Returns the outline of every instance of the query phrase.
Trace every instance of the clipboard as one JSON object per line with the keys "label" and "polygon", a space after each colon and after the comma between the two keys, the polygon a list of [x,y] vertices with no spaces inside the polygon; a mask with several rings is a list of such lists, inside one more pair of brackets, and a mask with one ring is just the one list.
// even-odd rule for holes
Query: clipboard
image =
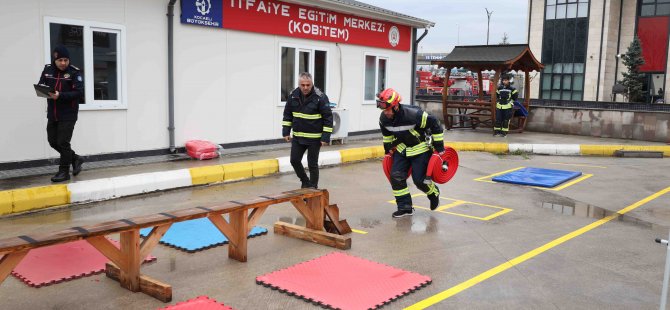
{"label": "clipboard", "polygon": [[42,84],[34,84],[34,88],[37,96],[40,97],[46,98],[50,98],[49,94],[47,93],[51,92],[55,92],[54,88],[50,86]]}

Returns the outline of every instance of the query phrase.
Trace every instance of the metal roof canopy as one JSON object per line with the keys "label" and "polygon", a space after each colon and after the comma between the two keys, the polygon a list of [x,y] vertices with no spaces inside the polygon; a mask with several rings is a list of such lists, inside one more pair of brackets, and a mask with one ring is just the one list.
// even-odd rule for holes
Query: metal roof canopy
{"label": "metal roof canopy", "polygon": [[[516,44],[512,45],[488,45],[466,46],[456,46],[453,50],[443,61],[431,61],[431,64],[446,68],[445,86],[448,83],[452,67],[464,67],[476,72],[478,76],[478,88],[479,92],[477,102],[468,102],[448,100],[448,86],[443,88],[442,97],[443,115],[447,129],[456,128],[463,128],[466,124],[462,119],[469,118],[472,129],[481,124],[492,127],[495,119],[496,93],[501,73],[512,70],[525,72],[540,71],[544,66],[535,58],[527,44]],[[483,94],[483,87],[482,70],[495,70],[493,81],[494,89],[490,89],[491,98],[490,102],[485,102]],[[523,106],[529,112],[530,92],[530,79],[529,74],[525,74]],[[523,132],[526,122],[526,117],[519,117],[517,131]],[[461,118],[456,127],[453,126],[455,117]],[[449,108],[458,110],[456,115],[450,113]]]}
{"label": "metal roof canopy", "polygon": [[447,68],[460,67],[464,67],[477,70],[482,69],[492,69],[497,71],[510,70],[529,72],[534,71],[540,71],[544,66],[535,58],[527,44],[516,44],[512,45],[488,45],[466,46],[456,46],[453,50],[444,60],[430,62],[432,64]]}

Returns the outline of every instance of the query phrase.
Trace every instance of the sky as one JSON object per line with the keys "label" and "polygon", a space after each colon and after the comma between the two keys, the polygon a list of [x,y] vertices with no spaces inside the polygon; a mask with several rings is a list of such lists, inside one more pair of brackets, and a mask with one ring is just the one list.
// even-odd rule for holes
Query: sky
{"label": "sky", "polygon": [[[435,27],[429,29],[428,35],[420,42],[418,53],[449,52],[457,45],[486,45],[487,21],[486,7],[492,12],[490,24],[489,44],[496,44],[501,43],[504,33],[507,33],[509,44],[527,44],[528,0],[399,0],[358,0],[358,1],[415,17],[425,19],[435,23]],[[422,34],[424,30],[418,29],[418,36]]]}

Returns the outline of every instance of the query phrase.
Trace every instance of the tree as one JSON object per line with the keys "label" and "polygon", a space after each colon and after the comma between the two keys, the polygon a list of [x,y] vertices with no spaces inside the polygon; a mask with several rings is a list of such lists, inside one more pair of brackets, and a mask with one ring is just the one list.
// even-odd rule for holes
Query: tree
{"label": "tree", "polygon": [[507,45],[511,44],[509,42],[508,34],[506,32],[503,34],[502,41],[498,44],[501,45]]}
{"label": "tree", "polygon": [[625,54],[622,55],[623,64],[627,68],[627,72],[623,72],[623,80],[618,82],[627,87],[629,100],[631,102],[643,102],[644,100],[643,84],[644,84],[645,75],[639,72],[639,69],[645,62],[642,56],[642,47],[639,40],[636,36],[629,46]]}

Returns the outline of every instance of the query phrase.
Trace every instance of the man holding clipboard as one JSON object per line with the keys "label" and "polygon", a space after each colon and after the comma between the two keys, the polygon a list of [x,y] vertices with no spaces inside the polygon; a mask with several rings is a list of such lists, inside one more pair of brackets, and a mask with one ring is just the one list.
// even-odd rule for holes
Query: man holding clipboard
{"label": "man holding clipboard", "polygon": [[73,168],[73,176],[79,174],[84,160],[72,150],[70,143],[75,125],[78,117],[79,103],[84,93],[83,80],[78,68],[70,65],[69,51],[64,46],[57,46],[51,54],[52,63],[45,66],[38,83],[34,86],[38,96],[48,98],[47,119],[48,117],[47,129],[48,141],[51,147],[60,153],[59,172],[51,178],[51,182],[62,182],[70,179],[69,168],[71,164]]}

